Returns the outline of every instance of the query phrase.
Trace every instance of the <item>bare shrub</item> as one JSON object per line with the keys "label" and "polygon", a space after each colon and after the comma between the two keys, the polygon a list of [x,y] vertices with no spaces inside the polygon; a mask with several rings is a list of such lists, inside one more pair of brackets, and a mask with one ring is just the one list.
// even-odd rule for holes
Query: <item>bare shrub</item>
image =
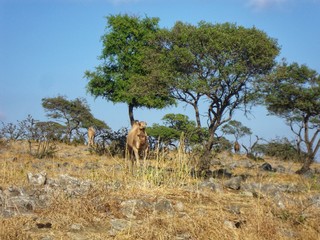
{"label": "bare shrub", "polygon": [[[56,144],[54,142],[46,141],[40,141],[36,143],[33,142],[29,140],[28,142],[29,144],[29,154],[39,159],[46,158],[44,157],[52,158],[57,151],[58,151],[57,148]],[[34,145],[36,146],[33,146]]]}

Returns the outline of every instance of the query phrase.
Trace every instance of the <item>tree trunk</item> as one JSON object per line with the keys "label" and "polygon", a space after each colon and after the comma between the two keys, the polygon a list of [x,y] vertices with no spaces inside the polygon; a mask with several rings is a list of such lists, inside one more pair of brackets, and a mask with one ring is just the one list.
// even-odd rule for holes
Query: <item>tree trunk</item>
{"label": "tree trunk", "polygon": [[131,125],[132,126],[135,120],[134,118],[133,109],[134,108],[132,104],[130,104],[128,105],[129,117]]}
{"label": "tree trunk", "polygon": [[304,131],[304,141],[306,145],[307,151],[307,155],[305,160],[301,169],[300,169],[295,173],[299,174],[303,174],[307,172],[310,168],[311,164],[314,162],[314,158],[315,156],[313,152],[312,146],[313,142],[310,142],[309,137],[309,128],[308,126],[309,122],[309,118],[307,115],[304,119],[303,125]]}
{"label": "tree trunk", "polygon": [[211,155],[211,151],[214,143],[214,132],[211,132],[208,141],[205,146],[205,149],[203,153],[200,157],[199,162],[199,173],[206,172],[209,170],[210,170]]}
{"label": "tree trunk", "polygon": [[197,103],[196,105],[195,103],[194,107],[196,119],[197,126],[200,130],[201,126],[200,115],[198,107]]}
{"label": "tree trunk", "polygon": [[303,174],[307,172],[309,169],[310,171],[310,167],[314,160],[315,159],[310,156],[307,156],[304,162],[302,168],[295,172],[298,174]]}

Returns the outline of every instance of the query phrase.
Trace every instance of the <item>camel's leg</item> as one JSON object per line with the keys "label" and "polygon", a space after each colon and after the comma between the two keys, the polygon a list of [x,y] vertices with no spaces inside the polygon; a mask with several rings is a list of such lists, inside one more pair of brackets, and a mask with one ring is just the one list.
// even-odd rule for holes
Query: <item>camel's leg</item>
{"label": "camel's leg", "polygon": [[137,166],[140,166],[139,153],[138,149],[134,147],[133,148],[133,149],[136,161],[137,161]]}

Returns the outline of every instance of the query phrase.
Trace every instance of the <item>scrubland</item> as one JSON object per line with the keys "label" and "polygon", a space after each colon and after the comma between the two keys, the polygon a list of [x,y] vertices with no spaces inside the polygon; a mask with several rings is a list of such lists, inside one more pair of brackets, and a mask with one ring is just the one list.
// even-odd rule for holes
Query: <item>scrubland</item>
{"label": "scrubland", "polygon": [[[197,157],[183,152],[172,152],[167,156],[159,155],[147,160],[144,167],[131,169],[127,161],[122,157],[102,156],[91,153],[87,146],[58,144],[53,156],[40,159],[30,156],[27,142],[19,142],[1,143],[0,151],[0,239],[155,239],[217,239],[221,240],[240,239],[320,239],[320,185],[319,164],[312,165],[313,175],[301,176],[293,172],[301,167],[298,163],[284,162],[268,158],[258,161],[254,161],[241,154],[221,153],[213,157],[212,170],[225,169],[232,173],[232,177],[241,176],[240,188],[233,188],[226,184],[231,179],[222,177],[204,179],[191,176],[190,172],[197,161]],[[43,185],[32,185],[27,177],[28,173],[44,173],[47,179]],[[10,204],[15,198],[24,196],[33,201],[31,207],[24,208]],[[81,189],[77,194],[67,189],[68,182],[58,181],[53,184],[52,179],[58,179],[61,175],[70,177],[74,183],[73,187]],[[285,171],[263,171],[260,167],[265,161],[274,167],[281,165]],[[82,191],[81,186],[85,182],[91,186]],[[240,162],[250,163],[249,166],[236,165]],[[252,192],[248,186],[256,186]],[[15,197],[13,189],[18,189]]]}

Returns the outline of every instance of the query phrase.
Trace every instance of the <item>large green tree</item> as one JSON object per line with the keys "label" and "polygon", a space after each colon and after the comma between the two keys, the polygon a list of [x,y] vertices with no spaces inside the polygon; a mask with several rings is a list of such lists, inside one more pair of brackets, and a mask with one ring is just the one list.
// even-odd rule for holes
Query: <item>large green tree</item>
{"label": "large green tree", "polygon": [[154,108],[160,109],[166,106],[174,103],[174,101],[170,96],[170,89],[168,83],[170,73],[164,71],[170,69],[167,67],[160,67],[167,64],[162,58],[161,52],[157,51],[157,47],[154,42],[160,29],[158,25],[159,19],[146,17],[142,19],[136,16],[130,16],[126,14],[124,15],[112,15],[107,17],[107,22],[106,33],[102,36],[103,46],[102,53],[100,57],[101,63],[94,71],[86,71],[85,75],[88,80],[87,89],[93,96],[104,98],[115,103],[128,103],[129,117],[131,125],[134,121],[133,109],[141,107]]}
{"label": "large green tree", "polygon": [[267,78],[262,79],[259,83],[258,88],[263,90],[264,96],[264,101],[270,113],[281,117],[285,119],[293,132],[296,136],[297,145],[297,149],[302,153],[306,152],[306,154],[300,154],[304,157],[303,166],[296,173],[304,173],[309,170],[310,166],[314,161],[317,153],[320,147],[320,139],[319,135],[320,131],[320,76],[316,71],[309,68],[305,65],[300,65],[296,63],[289,64],[283,60]]}
{"label": "large green tree", "polygon": [[275,64],[275,59],[279,52],[279,47],[276,40],[267,36],[267,34],[255,28],[247,28],[228,23],[222,24],[213,24],[205,22],[201,22],[196,26],[179,22],[177,22],[173,28],[164,33],[165,46],[168,50],[170,65],[174,66],[176,78],[172,87],[173,93],[176,99],[191,105],[194,109],[198,126],[200,126],[200,121],[199,104],[203,105],[205,113],[201,115],[206,117],[208,125],[209,137],[205,144],[205,150],[203,155],[200,159],[199,170],[208,170],[210,161],[210,153],[216,140],[215,135],[218,128],[232,119],[233,114],[235,110],[248,103],[253,94],[253,89],[252,84],[257,78],[269,73]]}

